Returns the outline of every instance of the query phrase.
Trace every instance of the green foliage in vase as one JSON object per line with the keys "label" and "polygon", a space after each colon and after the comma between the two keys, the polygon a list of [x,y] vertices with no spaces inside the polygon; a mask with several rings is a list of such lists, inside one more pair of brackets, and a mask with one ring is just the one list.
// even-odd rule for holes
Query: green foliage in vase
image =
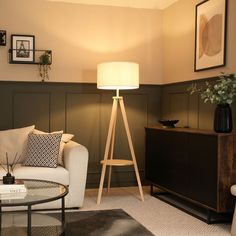
{"label": "green foliage in vase", "polygon": [[44,80],[47,79],[49,80],[49,74],[48,72],[51,68],[51,51],[45,51],[39,58],[39,74],[42,79],[42,81],[46,81]]}
{"label": "green foliage in vase", "polygon": [[189,92],[190,90],[190,94],[197,93],[199,93],[201,98],[203,99],[205,103],[209,101],[212,103],[221,104],[232,104],[234,97],[236,94],[236,74],[226,74],[222,73],[216,81],[210,83],[206,81],[204,85],[202,86],[197,86],[197,84],[192,84],[188,89]]}

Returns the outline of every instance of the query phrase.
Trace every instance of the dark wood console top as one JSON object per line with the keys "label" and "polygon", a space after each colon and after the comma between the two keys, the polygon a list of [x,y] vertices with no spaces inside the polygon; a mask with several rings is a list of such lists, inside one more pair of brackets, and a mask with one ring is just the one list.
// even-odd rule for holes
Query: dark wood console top
{"label": "dark wood console top", "polygon": [[176,128],[167,128],[160,126],[152,126],[148,127],[145,127],[145,129],[154,129],[167,131],[172,132],[181,132],[190,133],[199,134],[214,135],[223,136],[236,135],[236,132],[226,133],[217,133],[212,130],[205,130],[190,128],[174,127]]}

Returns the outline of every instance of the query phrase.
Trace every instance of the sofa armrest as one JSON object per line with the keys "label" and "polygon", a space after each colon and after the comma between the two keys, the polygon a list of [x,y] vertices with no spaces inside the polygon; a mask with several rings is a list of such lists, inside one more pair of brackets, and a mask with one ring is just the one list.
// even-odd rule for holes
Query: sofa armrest
{"label": "sofa armrest", "polygon": [[69,204],[70,206],[74,206],[81,207],[83,204],[87,175],[88,157],[88,150],[82,145],[73,141],[69,141],[69,142],[65,144],[64,151],[64,164],[69,173],[69,193],[70,197],[69,200]]}

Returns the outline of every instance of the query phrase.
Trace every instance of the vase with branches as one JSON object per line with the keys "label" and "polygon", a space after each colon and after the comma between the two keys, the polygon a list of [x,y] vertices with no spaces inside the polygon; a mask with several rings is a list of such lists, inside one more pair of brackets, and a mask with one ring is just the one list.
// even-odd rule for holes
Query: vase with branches
{"label": "vase with branches", "polygon": [[19,155],[16,153],[13,161],[10,165],[9,161],[8,154],[6,151],[6,168],[0,161],[0,166],[6,171],[6,175],[2,177],[3,181],[3,184],[14,184],[15,182],[15,178],[11,173],[11,171],[13,171],[16,165],[19,161],[21,157],[21,155],[17,156]]}
{"label": "vase with branches", "polygon": [[200,86],[196,84],[192,84],[188,90],[191,94],[195,93],[199,93],[201,98],[205,103],[209,101],[212,103],[217,105],[215,110],[214,121],[214,130],[217,132],[227,133],[232,131],[233,126],[232,125],[232,118],[231,105],[236,95],[236,74],[226,74],[222,72],[218,79],[214,81],[210,82],[206,81],[204,85]]}

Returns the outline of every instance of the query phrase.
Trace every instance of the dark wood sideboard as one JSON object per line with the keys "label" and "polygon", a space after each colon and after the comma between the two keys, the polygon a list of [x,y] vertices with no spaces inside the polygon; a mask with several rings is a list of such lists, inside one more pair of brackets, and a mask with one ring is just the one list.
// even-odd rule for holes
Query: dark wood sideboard
{"label": "dark wood sideboard", "polygon": [[225,134],[186,128],[174,128],[146,127],[146,146],[145,175],[147,180],[153,185],[159,188],[175,195],[190,202],[218,213],[225,213],[234,211],[234,199],[230,192],[231,185],[236,183],[236,133]]}

